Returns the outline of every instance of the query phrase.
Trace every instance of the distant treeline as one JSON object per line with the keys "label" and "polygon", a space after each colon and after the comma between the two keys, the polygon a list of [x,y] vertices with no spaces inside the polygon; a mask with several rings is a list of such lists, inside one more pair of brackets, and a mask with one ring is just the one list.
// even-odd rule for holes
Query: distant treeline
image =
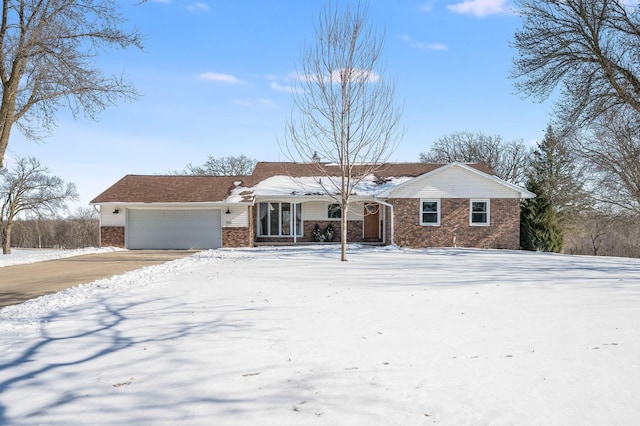
{"label": "distant treeline", "polygon": [[595,212],[590,212],[581,224],[575,224],[565,231],[564,253],[569,254],[609,256],[640,258],[640,218],[631,215],[618,213],[611,213],[607,214]]}
{"label": "distant treeline", "polygon": [[77,213],[66,218],[49,218],[16,220],[12,232],[11,239],[12,247],[19,248],[60,248],[69,249],[99,246],[99,223],[96,212],[92,209],[80,209]]}

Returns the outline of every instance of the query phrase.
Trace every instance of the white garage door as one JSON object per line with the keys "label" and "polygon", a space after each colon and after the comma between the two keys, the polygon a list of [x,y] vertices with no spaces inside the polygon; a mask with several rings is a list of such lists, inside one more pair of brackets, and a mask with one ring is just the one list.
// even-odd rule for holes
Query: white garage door
{"label": "white garage door", "polygon": [[128,249],[165,249],[218,248],[222,246],[221,231],[221,210],[158,210],[128,209],[127,213],[126,236],[126,245]]}

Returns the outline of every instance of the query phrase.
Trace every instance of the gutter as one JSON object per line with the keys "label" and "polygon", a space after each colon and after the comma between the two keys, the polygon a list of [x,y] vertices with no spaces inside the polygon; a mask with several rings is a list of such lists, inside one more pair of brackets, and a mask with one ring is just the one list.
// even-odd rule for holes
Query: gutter
{"label": "gutter", "polygon": [[385,206],[390,208],[390,244],[392,245],[396,244],[394,242],[394,206],[391,204],[387,202],[382,201],[377,198],[377,196],[373,196],[374,200],[378,203]]}

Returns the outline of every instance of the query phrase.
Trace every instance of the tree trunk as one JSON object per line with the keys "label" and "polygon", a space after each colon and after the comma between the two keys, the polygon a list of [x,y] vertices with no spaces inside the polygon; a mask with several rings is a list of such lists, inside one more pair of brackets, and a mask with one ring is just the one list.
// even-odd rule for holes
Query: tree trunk
{"label": "tree trunk", "polygon": [[346,251],[347,239],[347,213],[348,215],[347,208],[347,204],[343,202],[343,206],[341,208],[342,212],[341,223],[341,261],[347,261]]}
{"label": "tree trunk", "polygon": [[6,119],[0,121],[0,170],[4,165],[4,159],[6,151],[8,146],[10,133],[12,124]]}
{"label": "tree trunk", "polygon": [[16,100],[18,89],[17,83],[14,82],[12,78],[8,84],[3,84],[2,102],[0,106],[0,170],[4,165],[4,158],[9,142],[10,135],[15,119],[15,112]]}
{"label": "tree trunk", "polygon": [[6,228],[3,223],[2,242],[2,246],[3,254],[6,255],[11,254],[10,240],[11,232],[12,225],[7,223]]}

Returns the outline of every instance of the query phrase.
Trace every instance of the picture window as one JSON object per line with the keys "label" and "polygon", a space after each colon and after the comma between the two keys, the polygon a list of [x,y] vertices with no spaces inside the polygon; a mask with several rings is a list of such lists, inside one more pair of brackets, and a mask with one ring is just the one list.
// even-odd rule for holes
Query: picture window
{"label": "picture window", "polygon": [[297,236],[302,236],[302,205],[299,203],[261,202],[258,206],[258,213],[259,217],[258,226],[258,235],[263,236],[291,236],[294,228]]}

